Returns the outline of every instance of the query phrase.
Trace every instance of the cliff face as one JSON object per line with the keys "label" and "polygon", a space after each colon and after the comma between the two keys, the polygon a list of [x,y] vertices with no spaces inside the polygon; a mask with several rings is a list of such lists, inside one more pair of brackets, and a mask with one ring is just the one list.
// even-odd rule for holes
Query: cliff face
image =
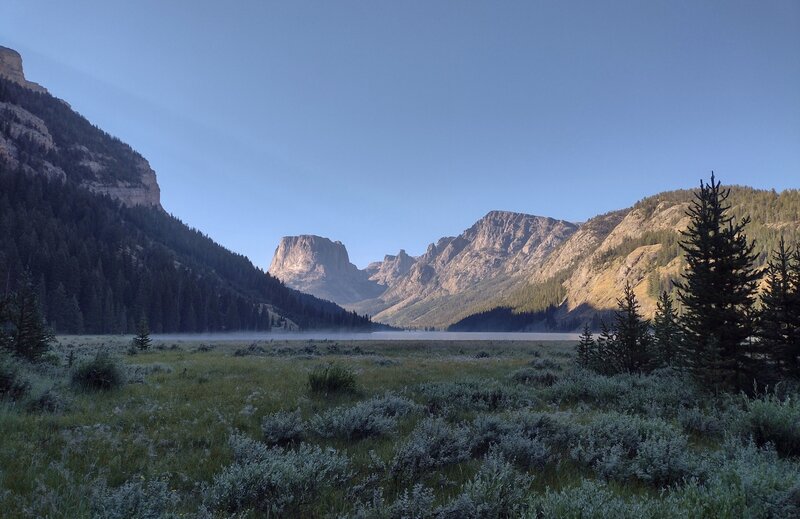
{"label": "cliff face", "polygon": [[19,53],[12,49],[0,46],[0,75],[19,85],[39,93],[47,93],[46,89],[37,83],[31,82],[26,79],[23,72],[22,59]]}
{"label": "cliff face", "polygon": [[143,205],[160,208],[160,192],[155,173],[144,158],[124,143],[95,127],[71,109],[68,104],[52,96],[41,86],[25,79],[20,54],[10,49],[0,46],[0,160],[13,169],[20,169],[29,174],[39,174],[65,181],[72,181],[93,192],[110,196],[129,206]]}
{"label": "cliff face", "polygon": [[268,271],[273,275],[291,287],[340,304],[352,303],[377,296],[383,289],[375,282],[370,280],[367,273],[359,269],[349,261],[348,253],[341,242],[334,242],[326,238],[312,235],[303,235],[283,238],[277,248]]}

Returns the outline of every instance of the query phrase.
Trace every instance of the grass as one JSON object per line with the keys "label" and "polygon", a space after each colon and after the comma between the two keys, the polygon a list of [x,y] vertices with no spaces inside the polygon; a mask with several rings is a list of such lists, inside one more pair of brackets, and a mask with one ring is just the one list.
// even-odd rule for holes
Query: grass
{"label": "grass", "polygon": [[[124,356],[129,340],[124,337],[62,337],[54,350],[61,364],[31,375],[34,382],[69,402],[62,411],[34,412],[17,401],[0,401],[0,507],[3,517],[90,517],[99,510],[128,510],[128,499],[150,501],[192,518],[206,503],[204,497],[220,475],[250,470],[246,461],[235,462],[230,440],[234,434],[262,441],[262,421],[276,412],[297,412],[305,427],[302,442],[334,450],[348,459],[347,484],[315,485],[313,494],[298,480],[278,482],[297,494],[282,514],[310,517],[346,516],[368,505],[385,514],[391,508],[410,510],[417,504],[463,510],[490,510],[476,501],[492,493],[474,490],[490,473],[499,483],[526,481],[531,503],[513,503],[518,516],[559,507],[562,491],[574,491],[586,481],[607,485],[591,492],[609,492],[626,503],[636,499],[678,507],[690,499],[676,489],[666,493],[636,475],[635,451],[617,460],[618,452],[599,442],[595,449],[604,469],[571,454],[579,443],[584,452],[595,422],[627,413],[669,424],[668,434],[681,432],[680,408],[726,406],[727,431],[741,430],[744,442],[748,424],[735,428],[738,400],[714,401],[698,392],[695,402],[658,387],[675,387],[658,379],[589,380],[571,368],[572,342],[399,342],[261,341],[256,344],[228,342],[155,341],[150,351]],[[550,430],[535,433],[552,453],[550,463],[530,468],[490,459],[484,449],[451,458],[457,461],[401,478],[392,475],[391,464],[400,446],[425,460],[425,445],[408,444],[423,420],[443,420],[470,443],[470,425],[479,415],[495,416],[513,426],[531,413],[569,417]],[[394,417],[385,433],[356,435],[360,439],[315,434],[311,422],[389,392],[417,403],[412,412]],[[110,391],[88,392],[71,386],[70,377],[99,354],[108,354],[126,368],[128,383]],[[690,453],[715,465],[706,472],[690,463],[700,485],[724,464],[724,438],[710,440],[687,433]],[[771,500],[782,503],[780,493],[800,482],[798,458],[782,455]],[[477,387],[501,395],[502,406],[469,406]],[[606,385],[632,396],[602,401],[592,400]],[[294,479],[301,473],[284,465],[270,468],[271,473]],[[534,384],[538,370],[558,378],[558,383]],[[287,454],[301,446],[292,441],[275,460],[295,460]],[[448,398],[461,388],[471,388],[462,398]],[[226,491],[235,493],[236,478],[225,482]],[[227,512],[210,510],[211,517],[228,517]],[[603,481],[602,473],[624,474]],[[644,394],[642,403],[632,402],[634,394]],[[269,449],[268,445],[256,442],[253,449]],[[262,510],[243,517],[270,515]],[[770,401],[775,414],[783,408]],[[667,504],[673,494],[677,504]]]}

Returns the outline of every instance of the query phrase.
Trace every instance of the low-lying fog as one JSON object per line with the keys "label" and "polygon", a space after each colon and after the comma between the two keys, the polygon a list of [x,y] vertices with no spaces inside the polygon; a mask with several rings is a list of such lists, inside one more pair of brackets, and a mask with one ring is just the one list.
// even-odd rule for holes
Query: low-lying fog
{"label": "low-lying fog", "polygon": [[160,340],[181,341],[179,340],[238,341],[275,340],[330,340],[353,341],[361,340],[370,341],[424,340],[481,341],[533,341],[578,340],[578,333],[502,332],[457,332],[435,331],[397,331],[363,332],[319,331],[309,331],[307,332],[241,332],[219,333],[179,334],[153,334],[152,339]]}

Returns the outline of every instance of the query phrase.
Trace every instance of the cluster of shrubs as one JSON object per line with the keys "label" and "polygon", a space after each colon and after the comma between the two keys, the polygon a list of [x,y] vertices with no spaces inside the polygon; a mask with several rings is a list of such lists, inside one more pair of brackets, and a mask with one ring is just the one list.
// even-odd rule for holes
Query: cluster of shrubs
{"label": "cluster of shrubs", "polygon": [[206,505],[212,510],[230,514],[252,510],[268,516],[301,516],[309,511],[325,492],[329,492],[352,477],[350,459],[335,450],[302,443],[292,450],[279,447],[270,447],[263,443],[235,434],[230,440],[235,462],[228,466],[215,476],[207,491]]}
{"label": "cluster of shrubs", "polygon": [[534,403],[533,398],[529,393],[516,388],[507,386],[493,380],[471,380],[467,381],[430,383],[422,384],[416,387],[416,392],[420,399],[424,401],[430,413],[446,413],[453,410],[482,411],[489,411],[530,406]]}
{"label": "cluster of shrubs", "polygon": [[409,399],[389,393],[383,396],[371,398],[351,406],[341,406],[316,415],[307,423],[303,420],[300,410],[290,411],[282,411],[266,416],[262,421],[261,426],[265,441],[272,445],[284,445],[298,442],[305,439],[311,431],[324,438],[334,438],[353,440],[388,434],[394,431],[400,418],[419,410],[419,406]]}

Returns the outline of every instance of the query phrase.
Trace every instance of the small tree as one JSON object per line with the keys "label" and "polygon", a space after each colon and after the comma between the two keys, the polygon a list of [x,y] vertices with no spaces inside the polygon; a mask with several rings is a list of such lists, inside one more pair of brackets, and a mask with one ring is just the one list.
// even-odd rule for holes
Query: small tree
{"label": "small tree", "polygon": [[579,338],[579,342],[577,348],[577,362],[580,367],[587,369],[593,368],[593,356],[594,358],[596,344],[593,335],[590,330],[588,322],[586,323],[582,333]]}
{"label": "small tree", "polygon": [[672,299],[665,290],[660,296],[657,302],[656,312],[653,321],[653,342],[652,355],[657,366],[674,366],[678,364],[678,355],[681,344],[681,330],[678,321],[677,313],[674,307]]}
{"label": "small tree", "polygon": [[644,371],[650,369],[651,365],[650,351],[651,337],[649,333],[649,321],[645,320],[640,313],[639,304],[630,283],[626,283],[624,288],[623,297],[617,300],[618,307],[613,328],[615,340],[611,342],[611,354],[618,370],[631,373]]}
{"label": "small tree", "polygon": [[10,345],[13,353],[30,361],[38,361],[49,349],[50,344],[54,339],[53,334],[46,328],[30,273],[26,270],[22,275],[17,292],[13,298],[10,310],[10,322],[12,330]]}
{"label": "small tree", "polygon": [[758,315],[759,352],[770,360],[769,370],[784,376],[800,376],[800,365],[798,365],[798,353],[800,353],[800,297],[798,293],[797,271],[799,270],[797,252],[786,246],[782,237],[777,249],[773,252],[767,267],[766,285],[761,296],[762,307]]}
{"label": "small tree", "polygon": [[148,350],[151,343],[150,332],[149,328],[148,323],[145,317],[142,317],[139,322],[137,329],[137,333],[133,340],[133,345],[137,348],[142,351]]}

